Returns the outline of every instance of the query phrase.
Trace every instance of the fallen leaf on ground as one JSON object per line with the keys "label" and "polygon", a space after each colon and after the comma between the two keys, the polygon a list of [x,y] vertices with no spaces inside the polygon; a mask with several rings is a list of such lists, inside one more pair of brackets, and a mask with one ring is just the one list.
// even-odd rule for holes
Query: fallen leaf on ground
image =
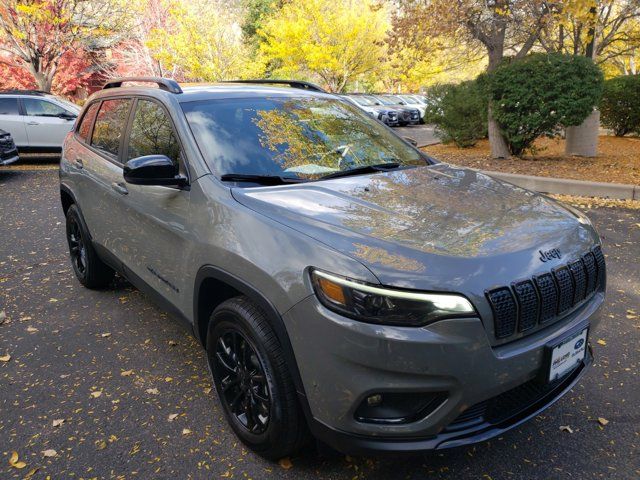
{"label": "fallen leaf on ground", "polygon": [[598,339],[600,340],[597,340],[597,342],[599,345],[606,346],[606,341],[602,339]]}
{"label": "fallen leaf on ground", "polygon": [[45,457],[54,457],[57,455],[57,451],[53,449],[48,449],[42,452]]}
{"label": "fallen leaf on ground", "polygon": [[155,395],[158,395],[159,393],[158,389],[156,388],[150,388],[146,390],[146,394],[147,393]]}
{"label": "fallen leaf on ground", "polygon": [[283,469],[287,470],[293,467],[291,460],[287,457],[284,458],[280,459],[278,463]]}
{"label": "fallen leaf on ground", "polygon": [[7,354],[3,356],[0,356],[0,361],[5,362],[9,362],[11,359],[11,355]]}
{"label": "fallen leaf on ground", "polygon": [[102,395],[102,391],[94,391],[90,394],[93,398],[97,398],[101,396]]}
{"label": "fallen leaf on ground", "polygon": [[35,467],[30,470],[25,477],[24,480],[30,480],[35,474],[39,469],[39,467]]}
{"label": "fallen leaf on ground", "polygon": [[26,463],[22,461],[19,461],[19,456],[17,452],[13,451],[9,460],[9,462],[10,466],[19,469],[26,467]]}
{"label": "fallen leaf on ground", "polygon": [[31,333],[38,332],[38,329],[34,327],[31,327],[31,326],[27,328],[27,332]]}
{"label": "fallen leaf on ground", "polygon": [[566,425],[564,426],[560,426],[560,430],[563,431],[565,431],[571,434],[573,433],[573,429],[570,426]]}
{"label": "fallen leaf on ground", "polygon": [[129,376],[130,376],[134,373],[133,370],[125,370],[127,371],[122,371],[120,375],[124,377]]}
{"label": "fallen leaf on ground", "polygon": [[205,388],[204,391],[204,393],[208,395],[209,394],[211,393],[212,389],[213,388]]}
{"label": "fallen leaf on ground", "polygon": [[606,426],[609,422],[608,420],[602,417],[599,417],[598,419],[598,423],[603,426]]}
{"label": "fallen leaf on ground", "polygon": [[185,427],[182,431],[182,435],[187,435],[191,434],[191,430],[190,430],[186,428]]}
{"label": "fallen leaf on ground", "polygon": [[1,310],[0,313],[0,325],[4,323],[5,323],[6,319],[6,312],[3,310]]}
{"label": "fallen leaf on ground", "polygon": [[65,421],[65,419],[54,419],[52,423],[53,427],[58,427],[64,423]]}
{"label": "fallen leaf on ground", "polygon": [[174,380],[173,379],[172,377],[166,377],[165,380],[166,382],[170,382]]}
{"label": "fallen leaf on ground", "polygon": [[101,336],[103,338],[105,338],[111,336],[111,333],[107,332],[106,333],[102,333]]}
{"label": "fallen leaf on ground", "polygon": [[168,421],[171,422],[177,418],[179,414],[170,414],[168,417]]}
{"label": "fallen leaf on ground", "polygon": [[176,346],[177,344],[177,342],[173,340],[169,340],[171,341],[168,341],[168,344],[171,346]]}

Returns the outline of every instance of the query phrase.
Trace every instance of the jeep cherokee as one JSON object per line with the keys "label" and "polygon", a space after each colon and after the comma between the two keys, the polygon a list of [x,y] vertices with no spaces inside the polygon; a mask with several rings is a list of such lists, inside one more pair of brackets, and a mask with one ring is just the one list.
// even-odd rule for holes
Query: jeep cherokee
{"label": "jeep cherokee", "polygon": [[[437,162],[410,145],[360,109],[308,83],[292,81],[251,81],[181,88],[175,81],[157,78],[114,79],[88,100],[75,127],[65,140],[60,170],[60,190],[71,261],[78,280],[88,288],[105,287],[117,271],[185,322],[205,348],[216,391],[230,425],[244,444],[269,459],[296,452],[311,435],[343,452],[405,452],[452,447],[492,438],[540,413],[570,389],[593,363],[589,342],[605,294],[605,263],[598,235],[586,216],[553,200],[474,171]],[[150,82],[158,86],[122,86],[126,81]]]}

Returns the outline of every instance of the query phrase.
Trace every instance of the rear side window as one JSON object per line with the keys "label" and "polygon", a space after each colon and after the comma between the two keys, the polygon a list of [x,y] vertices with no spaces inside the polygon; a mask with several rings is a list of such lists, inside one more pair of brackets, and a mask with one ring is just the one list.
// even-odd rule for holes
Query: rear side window
{"label": "rear side window", "polygon": [[98,112],[96,119],[91,142],[92,146],[114,158],[118,158],[121,139],[125,128],[130,107],[131,99],[114,99],[103,101]]}
{"label": "rear side window", "polygon": [[97,111],[98,111],[99,103],[92,103],[88,108],[86,112],[83,116],[79,126],[77,132],[79,136],[84,142],[88,143],[94,119],[95,119]]}
{"label": "rear side window", "polygon": [[180,147],[173,130],[172,122],[163,108],[155,102],[147,100],[140,99],[137,104],[130,135],[127,158],[130,159],[148,155],[164,155],[173,160],[176,165],[179,165]]}
{"label": "rear side window", "polygon": [[0,98],[0,115],[19,115],[18,100],[17,98]]}

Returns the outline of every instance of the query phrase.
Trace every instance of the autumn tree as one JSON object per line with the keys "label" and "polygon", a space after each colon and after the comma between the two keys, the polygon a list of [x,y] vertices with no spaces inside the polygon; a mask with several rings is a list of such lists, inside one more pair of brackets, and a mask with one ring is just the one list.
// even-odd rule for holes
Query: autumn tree
{"label": "autumn tree", "polygon": [[108,44],[128,27],[129,19],[125,5],[119,0],[3,0],[0,6],[0,51],[5,52],[14,66],[29,72],[40,90],[50,91],[55,77],[66,54],[76,49],[90,49]]}
{"label": "autumn tree", "polygon": [[[394,19],[396,33],[392,38],[392,45],[400,49],[408,45],[418,49],[424,49],[424,54],[428,56],[427,43],[433,37],[455,38],[471,45],[480,45],[485,51],[487,59],[487,70],[490,72],[496,69],[506,55],[521,58],[528,54],[537,42],[540,34],[555,9],[555,4],[544,0],[496,0],[489,2],[477,0],[398,0],[398,12]],[[509,151],[498,125],[492,116],[490,104],[488,119],[488,129],[492,155],[495,159],[509,157]]]}
{"label": "autumn tree", "polygon": [[165,74],[181,79],[193,81],[216,81],[253,76],[260,73],[262,66],[251,58],[251,49],[245,44],[242,33],[240,11],[232,5],[212,0],[206,0],[198,2],[180,1],[173,0],[169,13],[169,18],[165,26],[151,30],[147,44],[154,58],[160,63]]}
{"label": "autumn tree", "polygon": [[259,33],[263,40],[259,50],[264,58],[274,66],[273,76],[297,75],[305,76],[312,75],[331,91],[342,92],[349,82],[378,68],[385,53],[384,39],[389,26],[387,9],[374,0],[350,1],[320,0],[310,0],[302,2],[288,2],[280,9],[275,11],[264,20]]}

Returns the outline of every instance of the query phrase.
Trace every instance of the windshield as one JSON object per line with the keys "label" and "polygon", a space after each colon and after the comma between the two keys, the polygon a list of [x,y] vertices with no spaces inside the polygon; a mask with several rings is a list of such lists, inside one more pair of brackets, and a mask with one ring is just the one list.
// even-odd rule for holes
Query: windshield
{"label": "windshield", "polygon": [[351,96],[351,97],[354,101],[360,105],[369,106],[375,106],[376,102],[369,98],[362,96]]}
{"label": "windshield", "polygon": [[393,101],[392,101],[386,97],[378,96],[376,97],[375,97],[379,102],[386,106],[394,105],[398,103]]}
{"label": "windshield", "polygon": [[386,95],[385,98],[397,104],[398,104],[404,101],[400,98],[401,97],[391,95]]}
{"label": "windshield", "polygon": [[67,100],[62,98],[56,97],[56,100],[63,105],[76,114],[79,113],[80,107],[77,105]]}
{"label": "windshield", "polygon": [[275,176],[311,180],[333,173],[370,166],[396,163],[399,167],[428,164],[426,158],[380,123],[356,107],[339,100],[311,97],[289,98],[276,97],[272,98],[241,98],[184,102],[182,107],[200,149],[213,172],[221,176],[230,174]]}

